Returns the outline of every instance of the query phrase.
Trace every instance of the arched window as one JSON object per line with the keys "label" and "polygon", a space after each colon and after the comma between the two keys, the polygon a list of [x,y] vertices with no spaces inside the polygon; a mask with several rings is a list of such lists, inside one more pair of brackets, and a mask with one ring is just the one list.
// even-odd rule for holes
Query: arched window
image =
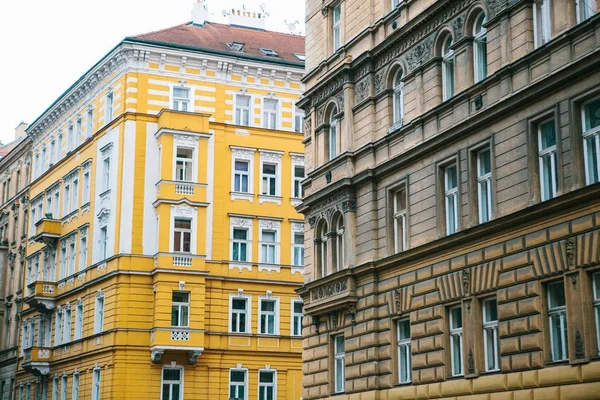
{"label": "arched window", "polygon": [[487,21],[485,14],[482,11],[476,18],[473,25],[474,45],[474,79],[476,83],[485,79],[487,75],[487,41],[486,37],[487,31],[484,25]]}
{"label": "arched window", "polygon": [[453,42],[452,36],[448,35],[444,40],[442,47],[442,81],[443,101],[450,99],[454,94],[454,53],[452,48]]}
{"label": "arched window", "polygon": [[401,126],[403,122],[404,112],[404,90],[403,73],[402,69],[398,69],[395,75],[393,83],[393,122],[394,126]]}
{"label": "arched window", "polygon": [[333,106],[331,110],[329,116],[329,123],[328,152],[329,160],[333,160],[337,155],[337,146],[338,146],[337,142],[338,130],[339,130],[338,123],[336,116],[338,112],[337,107]]}
{"label": "arched window", "polygon": [[317,267],[317,277],[320,278],[325,277],[327,273],[327,238],[328,228],[327,223],[323,220],[318,226],[316,231],[317,235],[315,242],[315,263]]}
{"label": "arched window", "polygon": [[339,271],[343,269],[344,261],[344,220],[342,214],[338,213],[334,218],[333,227],[334,227],[333,234],[333,261],[334,271]]}

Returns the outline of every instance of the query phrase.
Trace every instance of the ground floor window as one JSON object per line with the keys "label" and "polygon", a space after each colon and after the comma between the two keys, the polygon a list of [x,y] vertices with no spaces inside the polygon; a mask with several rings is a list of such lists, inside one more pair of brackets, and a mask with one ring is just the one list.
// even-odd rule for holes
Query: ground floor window
{"label": "ground floor window", "polygon": [[183,391],[182,372],[181,368],[163,368],[162,387],[162,393],[161,400],[181,400]]}

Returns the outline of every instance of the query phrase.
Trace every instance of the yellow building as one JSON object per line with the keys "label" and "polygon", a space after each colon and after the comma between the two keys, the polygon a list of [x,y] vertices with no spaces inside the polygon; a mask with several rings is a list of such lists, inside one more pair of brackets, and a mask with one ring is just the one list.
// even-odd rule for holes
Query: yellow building
{"label": "yellow building", "polygon": [[302,218],[294,209],[302,195],[300,183],[304,176],[302,114],[293,107],[302,90],[304,38],[260,29],[265,19],[243,12],[234,14],[229,25],[207,22],[205,5],[198,3],[193,12],[193,22],[123,40],[58,99],[27,129],[33,144],[29,234],[16,389],[18,399],[209,399],[297,399],[301,397],[302,303],[294,291],[303,281],[304,233]]}

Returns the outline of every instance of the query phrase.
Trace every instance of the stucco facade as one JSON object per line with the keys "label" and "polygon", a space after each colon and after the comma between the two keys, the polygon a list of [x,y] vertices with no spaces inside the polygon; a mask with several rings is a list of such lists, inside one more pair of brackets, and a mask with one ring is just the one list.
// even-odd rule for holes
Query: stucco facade
{"label": "stucco facade", "polygon": [[598,4],[593,2],[401,1],[308,1],[307,6],[307,90],[300,103],[307,115],[305,139],[308,178],[305,182],[306,197],[299,209],[306,217],[307,267],[302,295],[305,305],[303,398],[454,398],[596,398],[600,385],[598,302],[600,212],[597,156],[600,96]]}

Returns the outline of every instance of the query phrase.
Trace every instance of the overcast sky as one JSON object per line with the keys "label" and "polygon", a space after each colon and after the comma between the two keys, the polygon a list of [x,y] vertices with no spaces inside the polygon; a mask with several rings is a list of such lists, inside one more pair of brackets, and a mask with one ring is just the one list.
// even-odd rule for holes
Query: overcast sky
{"label": "overcast sky", "polygon": [[[73,83],[125,37],[165,28],[189,21],[194,0],[0,0],[0,73],[2,94],[0,98],[0,140],[5,144],[13,139],[14,129],[21,121],[32,122]],[[304,28],[304,0],[207,0],[211,21],[226,22],[221,12],[234,8],[259,11],[260,5],[264,3],[270,16],[267,20],[267,29],[288,32],[285,22],[300,21],[299,30]]]}

